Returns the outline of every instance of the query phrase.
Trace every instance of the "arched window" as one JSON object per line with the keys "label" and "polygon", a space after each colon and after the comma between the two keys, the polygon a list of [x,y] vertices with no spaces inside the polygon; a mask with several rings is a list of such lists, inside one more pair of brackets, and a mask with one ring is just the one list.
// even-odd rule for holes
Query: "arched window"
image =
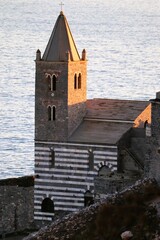
{"label": "arched window", "polygon": [[50,92],[51,90],[51,89],[52,85],[51,87],[52,82],[52,78],[50,74],[46,74],[47,78],[47,81]]}
{"label": "arched window", "polygon": [[74,77],[74,89],[77,89],[77,74],[75,74]]}
{"label": "arched window", "polygon": [[56,81],[57,79],[55,75],[53,75],[51,79],[51,91],[55,91],[56,89]]}
{"label": "arched window", "polygon": [[50,74],[46,73],[47,82],[49,87],[49,91],[55,91],[56,89],[56,84],[57,78],[55,74],[54,74],[51,76]]}
{"label": "arched window", "polygon": [[92,194],[89,190],[85,192],[87,193],[84,194],[84,206],[86,207],[91,205],[94,204],[94,199]]}
{"label": "arched window", "polygon": [[49,198],[45,198],[42,202],[41,207],[41,211],[44,212],[54,213],[54,205],[53,201]]}
{"label": "arched window", "polygon": [[144,125],[145,133],[147,137],[151,137],[151,124],[149,124],[147,120],[144,122]]}
{"label": "arched window", "polygon": [[148,126],[148,121],[146,120],[144,123],[144,127],[146,130],[147,124]]}
{"label": "arched window", "polygon": [[48,106],[48,121],[51,121],[51,106]]}
{"label": "arched window", "polygon": [[56,119],[56,107],[54,106],[50,107],[52,106],[48,106],[48,121],[55,121]]}
{"label": "arched window", "polygon": [[54,106],[52,106],[52,121],[56,120],[56,107]]}
{"label": "arched window", "polygon": [[81,89],[81,73],[79,73],[78,80],[78,89]]}

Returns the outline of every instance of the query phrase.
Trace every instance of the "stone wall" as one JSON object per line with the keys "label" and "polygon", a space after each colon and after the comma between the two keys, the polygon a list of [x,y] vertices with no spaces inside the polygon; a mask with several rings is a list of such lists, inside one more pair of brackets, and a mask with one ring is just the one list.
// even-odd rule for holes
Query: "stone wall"
{"label": "stone wall", "polygon": [[[36,61],[36,72],[35,95],[35,139],[38,140],[66,141],[72,133],[78,126],[82,120],[86,112],[86,61],[66,62],[54,62]],[[48,116],[48,107],[55,106],[55,118],[53,121],[49,121]],[[56,76],[56,90],[50,89],[50,81],[48,80],[48,76],[54,77],[52,75]],[[81,75],[81,86],[74,89],[74,77],[76,73],[77,79],[80,73]]]}
{"label": "stone wall", "polygon": [[149,177],[153,177],[156,178],[157,182],[160,183],[160,140],[160,93],[158,92],[155,99],[151,99],[151,120],[152,118],[151,125],[151,136],[147,136],[146,138],[147,146],[146,158],[145,163],[145,176]]}
{"label": "stone wall", "polygon": [[109,194],[113,194],[117,192],[119,192],[134,184],[139,178],[136,176],[124,174],[113,172],[111,172],[110,176],[106,176],[100,177],[101,176],[95,177],[94,181],[95,195],[95,200],[99,199],[103,199],[105,197]]}
{"label": "stone wall", "polygon": [[[68,94],[67,89],[68,67],[68,63],[66,62],[57,63],[53,62],[52,63],[43,61],[36,61],[36,72],[35,95],[35,140],[46,140],[63,141],[67,139],[68,131],[68,120],[67,98]],[[56,121],[48,121],[48,106],[56,106]],[[56,91],[50,91],[50,84],[47,77],[49,75],[57,75],[56,86]]]}
{"label": "stone wall", "polygon": [[[34,202],[35,214],[34,218],[38,224],[46,224],[45,221],[50,221],[54,218],[61,212],[74,212],[79,210],[83,208],[85,204],[84,200],[86,191],[88,191],[92,194],[94,194],[94,178],[98,175],[98,171],[104,166],[110,171],[117,171],[117,147],[109,145],[110,146],[94,146],[94,147],[90,144],[78,144],[56,143],[47,143],[36,143],[35,150],[35,191]],[[42,209],[42,204],[49,198],[54,206],[54,211],[47,212]],[[54,148],[54,160],[52,157],[50,148]],[[90,161],[89,149],[93,154]]]}
{"label": "stone wall", "polygon": [[[87,76],[87,65],[86,61],[73,62],[71,61],[69,62],[68,71],[68,136],[72,136],[71,135],[77,127],[78,127],[86,113],[86,92],[87,86],[86,88]],[[81,76],[81,84],[80,88],[73,88],[74,84],[74,80],[75,73],[77,76],[77,81],[80,73]],[[78,81],[77,84],[78,86]]]}
{"label": "stone wall", "polygon": [[33,210],[34,188],[34,179],[31,175],[30,177],[25,177],[10,179],[0,180],[0,235],[8,234],[25,230],[26,229],[32,229],[34,228],[33,221]]}

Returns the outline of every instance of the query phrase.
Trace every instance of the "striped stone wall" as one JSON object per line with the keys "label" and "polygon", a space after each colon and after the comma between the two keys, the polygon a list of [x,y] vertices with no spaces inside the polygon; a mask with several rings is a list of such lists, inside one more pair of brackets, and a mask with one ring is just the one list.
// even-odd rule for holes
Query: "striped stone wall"
{"label": "striped stone wall", "polygon": [[[84,207],[84,193],[88,190],[92,193],[94,198],[94,179],[97,175],[100,168],[105,165],[112,171],[117,170],[117,146],[104,146],[84,144],[59,143],[35,142],[35,173],[36,177],[35,180],[34,203],[34,216],[35,220],[46,221],[46,220],[50,221],[54,216],[57,212],[61,211],[68,212],[74,212]],[[42,212],[41,208],[42,202],[45,198],[49,198],[53,201],[54,205],[54,213]],[[89,159],[89,152],[92,151],[93,155],[93,159]],[[93,164],[90,164],[90,161],[93,161]]]}

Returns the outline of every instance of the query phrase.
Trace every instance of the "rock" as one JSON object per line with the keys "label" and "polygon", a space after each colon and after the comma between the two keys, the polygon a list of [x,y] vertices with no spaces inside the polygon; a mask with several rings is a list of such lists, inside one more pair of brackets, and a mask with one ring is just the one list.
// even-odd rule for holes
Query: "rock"
{"label": "rock", "polygon": [[121,238],[125,240],[131,239],[133,236],[133,235],[131,231],[125,231],[121,234]]}

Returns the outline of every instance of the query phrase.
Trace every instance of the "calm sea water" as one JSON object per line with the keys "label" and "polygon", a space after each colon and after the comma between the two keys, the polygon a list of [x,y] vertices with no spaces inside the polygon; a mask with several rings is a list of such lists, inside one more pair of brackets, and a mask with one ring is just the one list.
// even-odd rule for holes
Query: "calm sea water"
{"label": "calm sea water", "polygon": [[[86,48],[88,56],[88,98],[98,97],[109,98],[133,99],[148,100],[155,97],[155,92],[160,90],[160,86],[159,82],[160,76],[160,0],[80,0],[64,0],[63,10],[67,18],[79,52]],[[35,53],[38,48],[43,52],[47,43],[53,27],[60,11],[60,1],[43,0],[0,0],[0,166],[1,171],[0,178],[28,175],[34,173],[34,87],[35,65],[34,66]]]}

